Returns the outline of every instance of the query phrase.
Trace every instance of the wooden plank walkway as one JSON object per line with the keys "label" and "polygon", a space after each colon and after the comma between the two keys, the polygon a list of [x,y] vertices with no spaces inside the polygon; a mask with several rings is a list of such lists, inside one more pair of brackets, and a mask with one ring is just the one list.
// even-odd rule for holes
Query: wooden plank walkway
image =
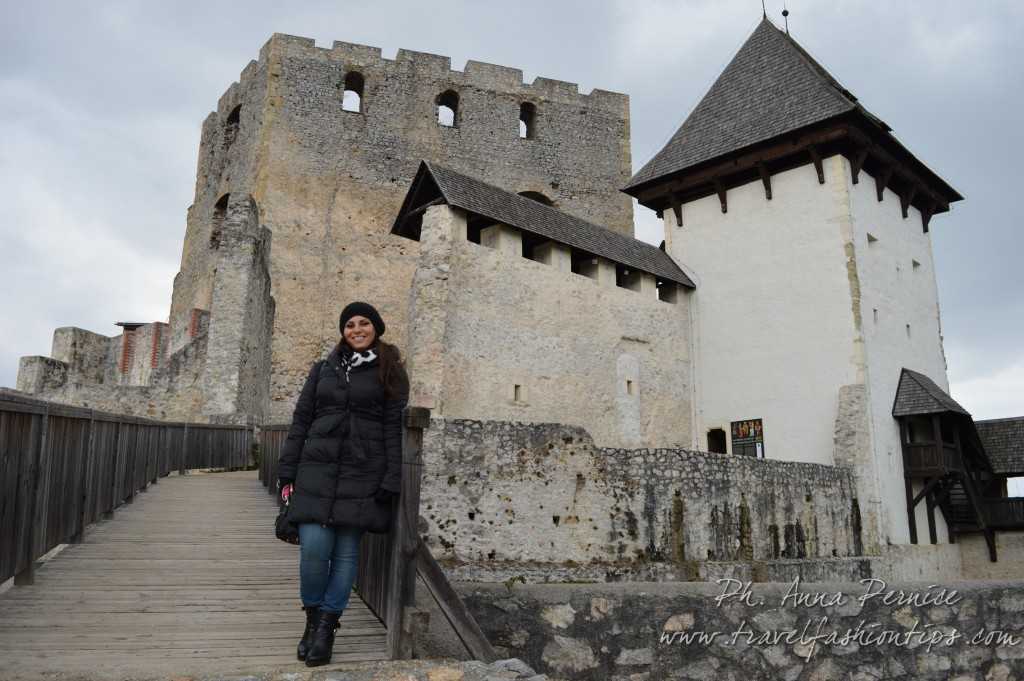
{"label": "wooden plank walkway", "polygon": [[[70,545],[37,570],[35,585],[12,587],[0,596],[0,678],[35,678],[58,671],[79,678],[165,678],[188,675],[310,670],[295,658],[295,648],[305,623],[298,586],[298,547],[279,542],[272,532],[277,506],[259,482],[255,471],[170,475],[115,511],[112,519],[89,526],[82,544]],[[347,663],[386,659],[386,630],[354,592],[337,635],[332,664],[317,669],[343,669]]]}

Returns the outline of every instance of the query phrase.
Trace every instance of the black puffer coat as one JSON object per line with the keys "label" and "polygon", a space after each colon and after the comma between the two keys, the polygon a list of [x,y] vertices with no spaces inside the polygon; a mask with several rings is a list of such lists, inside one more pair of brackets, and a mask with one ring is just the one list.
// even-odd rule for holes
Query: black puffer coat
{"label": "black puffer coat", "polygon": [[408,379],[403,369],[399,371],[401,391],[394,399],[387,399],[378,375],[378,362],[351,368],[347,384],[338,345],[326,360],[314,363],[296,404],[291,426],[280,456],[278,475],[281,485],[294,482],[289,518],[295,523],[314,522],[323,524],[357,526],[370,532],[385,533],[389,530],[391,505],[375,501],[374,494],[379,487],[395,493],[400,492],[401,464],[402,412],[408,400]]}

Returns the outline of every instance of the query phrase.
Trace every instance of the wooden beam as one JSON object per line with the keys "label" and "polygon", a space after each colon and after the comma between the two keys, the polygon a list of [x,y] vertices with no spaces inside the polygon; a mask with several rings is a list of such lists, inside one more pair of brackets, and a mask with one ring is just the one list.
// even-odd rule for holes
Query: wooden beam
{"label": "wooden beam", "polygon": [[721,206],[721,213],[727,213],[727,196],[725,187],[721,180],[716,177],[712,182],[719,199]]}
{"label": "wooden beam", "polygon": [[416,557],[416,566],[420,576],[444,615],[467,650],[476,659],[488,663],[498,660],[497,654],[458,594],[448,581],[443,571],[430,552],[428,547],[420,540]]}
{"label": "wooden beam", "polygon": [[905,477],[905,489],[907,506],[910,542],[913,544],[918,544],[916,521],[914,510],[912,484],[910,477]]}
{"label": "wooden beam", "polygon": [[935,517],[935,505],[931,491],[930,489],[926,497],[926,502],[927,518],[929,534],[929,540],[932,545],[937,544],[937,537]]}
{"label": "wooden beam", "polygon": [[[888,167],[901,177],[907,178],[908,182],[916,185],[921,195],[926,195],[937,204],[935,212],[946,212],[949,208],[949,203],[939,194],[931,190],[931,185],[912,169],[887,152],[867,135],[856,127],[850,126],[849,131],[849,137],[854,143],[865,147],[880,169]],[[876,183],[878,178],[876,173]]]}
{"label": "wooden beam", "polygon": [[940,482],[941,478],[930,478],[921,491],[911,500],[914,507],[925,497],[930,495],[933,490]]}
{"label": "wooden beam", "polygon": [[868,154],[868,148],[864,147],[858,151],[851,160],[852,178],[852,184],[858,184],[860,171],[862,170],[864,162],[867,158]]}
{"label": "wooden beam", "polygon": [[676,222],[677,227],[682,227],[683,223],[681,207],[681,202],[674,202],[672,205],[672,209],[675,216]]}
{"label": "wooden beam", "polygon": [[757,167],[764,187],[766,199],[771,201],[772,197],[771,176],[763,162],[758,162]]}
{"label": "wooden beam", "polygon": [[656,213],[656,217],[660,220],[664,219],[663,218],[663,210],[659,209],[655,211]]}
{"label": "wooden beam", "polygon": [[926,233],[929,231],[929,226],[930,220],[934,213],[936,206],[934,201],[931,201],[921,209],[921,215],[923,232]]}
{"label": "wooden beam", "polygon": [[436,198],[416,208],[409,211],[403,218],[403,222],[419,214],[424,212],[430,207],[443,204],[447,202],[443,195]]}
{"label": "wooden beam", "polygon": [[819,184],[824,184],[825,180],[824,176],[822,160],[820,155],[815,145],[811,144],[807,148],[817,173]]}
{"label": "wooden beam", "polygon": [[885,166],[875,175],[877,199],[880,203],[883,199],[884,190],[892,177],[893,173],[893,168],[890,166]]}
{"label": "wooden beam", "polygon": [[913,184],[909,184],[900,195],[902,218],[907,219],[909,208],[917,191],[917,186]]}

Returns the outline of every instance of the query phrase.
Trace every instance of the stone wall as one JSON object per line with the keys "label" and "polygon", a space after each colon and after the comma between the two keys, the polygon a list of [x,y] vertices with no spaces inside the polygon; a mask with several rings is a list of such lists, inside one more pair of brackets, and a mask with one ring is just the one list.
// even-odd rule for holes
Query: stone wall
{"label": "stone wall", "polygon": [[[68,363],[47,357],[32,356],[21,358],[18,377],[17,390],[32,398],[120,414],[164,420],[201,422],[206,420],[203,413],[204,395],[202,388],[202,372],[207,350],[207,335],[204,331],[190,343],[169,356],[161,366],[151,371],[148,385],[142,386],[118,382],[119,371],[116,351],[109,354],[105,373],[116,378],[99,383],[88,380],[79,380],[79,374]],[[115,351],[124,337],[107,338]]]}
{"label": "stone wall", "polygon": [[271,249],[271,233],[260,225],[258,209],[251,197],[236,194],[228,204],[218,240],[218,256],[208,335],[208,348],[203,368],[204,416],[219,422],[254,418],[262,422],[269,401],[270,343],[276,305],[270,294],[269,261]]}
{"label": "stone wall", "polygon": [[796,574],[854,578],[871,575],[868,561],[851,560],[861,554],[860,524],[851,471],[840,467],[713,454],[677,449],[621,449],[597,447],[585,429],[557,424],[500,422],[433,418],[425,434],[420,531],[435,556],[455,578],[494,581],[519,575],[528,581],[585,580],[689,580],[737,574],[760,580],[784,578]]}
{"label": "stone wall", "polygon": [[111,338],[106,336],[75,327],[63,327],[55,330],[53,335],[51,357],[55,360],[65,363],[68,371],[80,377],[84,382],[102,383],[112,378],[108,373],[110,369]]}
{"label": "stone wall", "polygon": [[[820,681],[841,679],[1002,680],[1020,678],[1024,671],[1024,586],[1020,583],[955,583],[945,592],[922,583],[803,583],[796,584],[796,592],[821,595],[818,602],[786,598],[794,584],[752,584],[748,605],[736,597],[715,604],[726,586],[738,593],[742,584],[668,584],[664,583],[548,585],[456,584],[456,588],[500,656],[515,655],[539,671],[559,678],[627,681],[689,679],[772,679]],[[903,590],[903,599],[883,602],[885,592]]]}
{"label": "stone wall", "polygon": [[169,316],[173,339],[171,351],[179,349],[195,335],[188,330],[194,326],[193,309],[210,311],[213,300],[217,263],[220,258],[223,227],[232,194],[237,198],[250,194],[258,172],[259,151],[262,139],[268,81],[267,64],[251,61],[242,72],[238,82],[232,84],[220,98],[216,111],[209,114],[202,124],[194,198],[186,213],[186,229],[182,248],[180,269],[175,278]]}
{"label": "stone wall", "polygon": [[970,579],[1016,580],[1024,578],[1024,532],[1011,532],[997,531],[995,535],[997,554],[997,561],[993,563],[989,559],[989,553],[983,535],[975,534],[958,537],[956,546],[960,549],[963,578]]}
{"label": "stone wall", "polygon": [[607,446],[690,447],[691,402],[688,297],[683,294],[675,304],[659,300],[653,286],[636,291],[616,285],[614,277],[593,279],[558,266],[523,258],[516,231],[500,225],[512,247],[482,245],[468,240],[464,213],[447,206],[434,206],[427,210],[420,236],[420,256],[410,295],[410,320],[416,341],[410,359],[413,387],[411,403],[432,408],[434,415],[455,418],[562,423],[584,427],[598,444]]}

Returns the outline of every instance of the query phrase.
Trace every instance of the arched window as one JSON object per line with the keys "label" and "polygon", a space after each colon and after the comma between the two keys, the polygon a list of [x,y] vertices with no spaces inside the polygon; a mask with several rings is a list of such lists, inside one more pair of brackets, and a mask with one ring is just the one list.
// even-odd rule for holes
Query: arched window
{"label": "arched window", "polygon": [[344,82],[343,103],[342,110],[351,112],[362,113],[361,105],[364,89],[364,78],[360,73],[352,71],[346,74]]}
{"label": "arched window", "polygon": [[436,100],[437,108],[437,120],[440,125],[446,127],[457,127],[458,117],[459,95],[450,89],[438,95]]}
{"label": "arched window", "polygon": [[225,122],[224,137],[223,145],[225,149],[231,146],[236,139],[240,123],[240,113],[241,105],[238,105],[230,112]]}
{"label": "arched window", "polygon": [[222,238],[223,225],[226,218],[228,205],[230,194],[224,194],[216,203],[214,207],[211,222],[211,229],[209,243],[210,247],[215,249],[219,248]]}
{"label": "arched window", "polygon": [[527,198],[547,206],[553,206],[555,205],[553,201],[541,192],[531,191],[518,192],[520,196]]}
{"label": "arched window", "polygon": [[523,102],[520,107],[519,130],[519,137],[523,139],[533,139],[535,136],[535,125],[536,109],[533,103]]}

